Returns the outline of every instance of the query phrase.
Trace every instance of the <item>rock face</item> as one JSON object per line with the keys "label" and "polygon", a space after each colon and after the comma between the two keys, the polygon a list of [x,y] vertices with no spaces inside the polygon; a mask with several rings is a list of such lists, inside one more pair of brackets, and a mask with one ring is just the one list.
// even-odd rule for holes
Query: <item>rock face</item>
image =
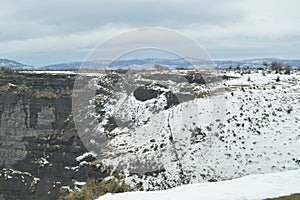
{"label": "rock face", "polygon": [[70,92],[72,88],[72,80],[69,79],[61,80],[63,78],[47,75],[36,75],[35,77],[32,75],[21,74],[13,73],[1,77],[0,100],[0,138],[1,142],[0,151],[0,166],[10,167],[18,160],[20,160],[26,156],[25,142],[23,138],[48,133],[56,129],[60,129],[68,115],[71,113],[71,101]]}
{"label": "rock face", "polygon": [[90,164],[96,158],[92,157],[86,157],[80,160],[76,159],[87,151],[82,144],[76,132],[68,130],[71,132],[60,134],[57,132],[38,137],[27,137],[23,140],[27,141],[26,149],[28,153],[24,159],[15,163],[12,170],[8,170],[2,169],[2,174],[0,177],[0,191],[3,195],[4,199],[58,199],[60,194],[63,192],[68,192],[79,186],[78,183],[85,183],[90,176],[95,179],[107,177],[111,171],[99,164]]}
{"label": "rock face", "polygon": [[68,193],[76,188],[80,187],[86,182],[89,177],[96,179],[105,177],[109,175],[110,170],[100,164],[91,164],[95,159],[93,156],[76,159],[87,151],[83,144],[82,144],[74,126],[71,113],[71,94],[74,77],[62,75],[38,74],[23,74],[10,72],[6,74],[0,74],[0,151],[0,199],[58,199],[61,193]]}

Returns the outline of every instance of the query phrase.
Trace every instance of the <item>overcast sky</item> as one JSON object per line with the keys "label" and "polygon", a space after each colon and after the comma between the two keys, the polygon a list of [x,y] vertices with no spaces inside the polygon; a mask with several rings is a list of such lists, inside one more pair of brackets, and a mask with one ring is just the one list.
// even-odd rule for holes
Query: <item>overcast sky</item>
{"label": "overcast sky", "polygon": [[262,57],[300,58],[300,1],[296,0],[206,0],[187,0],[183,1],[175,0],[92,0],[53,0],[49,1],[27,0],[0,1],[0,47],[1,51],[0,58],[7,58],[19,61],[26,64],[41,65],[64,62],[83,60],[96,45],[117,34],[135,28],[156,26],[174,29],[193,38],[206,48],[213,59],[238,59]]}

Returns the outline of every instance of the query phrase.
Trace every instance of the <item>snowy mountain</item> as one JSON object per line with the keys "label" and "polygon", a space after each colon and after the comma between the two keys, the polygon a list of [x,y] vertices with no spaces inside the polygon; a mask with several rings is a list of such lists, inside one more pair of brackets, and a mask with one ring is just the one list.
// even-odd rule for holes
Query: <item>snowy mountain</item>
{"label": "snowy mountain", "polygon": [[23,64],[12,60],[6,59],[0,59],[0,67],[4,67],[10,69],[15,69],[30,70],[34,69],[34,67],[32,66]]}

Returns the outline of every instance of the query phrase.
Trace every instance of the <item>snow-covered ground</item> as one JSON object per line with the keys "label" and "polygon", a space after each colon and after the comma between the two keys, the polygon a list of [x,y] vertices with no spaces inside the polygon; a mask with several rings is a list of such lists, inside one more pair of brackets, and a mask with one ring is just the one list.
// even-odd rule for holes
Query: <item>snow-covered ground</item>
{"label": "snow-covered ground", "polygon": [[[105,105],[107,120],[110,116],[123,120],[128,119],[137,124],[130,131],[118,128],[110,132],[115,136],[107,142],[108,151],[104,151],[101,158],[102,162],[129,173],[125,181],[133,187],[141,184],[145,190],[159,190],[178,186],[187,183],[195,183],[213,181],[222,181],[258,173],[270,173],[295,169],[299,169],[300,131],[300,103],[299,74],[286,75],[268,74],[264,76],[261,72],[256,73],[252,71],[252,74],[237,75],[232,79],[224,81],[221,85],[223,92],[211,95],[207,97],[185,101],[168,109],[162,110],[166,102],[164,92],[156,98],[142,102],[137,100],[132,93],[119,99],[121,106],[117,106],[118,102],[111,105]],[[188,87],[188,84],[180,83],[184,87]],[[275,81],[279,75],[280,81]]]}
{"label": "snow-covered ground", "polygon": [[293,170],[284,172],[268,174],[263,174],[251,175],[240,178],[227,181],[208,183],[202,183],[186,185],[171,189],[162,191],[142,192],[134,192],[118,194],[107,194],[97,199],[100,200],[184,200],[182,199],[191,200],[198,200],[202,199],[217,200],[257,200],[288,195],[298,193],[300,193],[299,183],[300,181],[300,170]]}
{"label": "snow-covered ground", "polygon": [[[300,159],[299,155],[300,145],[300,77],[298,71],[290,75],[280,74],[266,74],[261,71],[252,70],[250,74],[231,72],[226,73],[231,79],[222,81],[216,88],[211,88],[208,96],[195,95],[196,98],[186,100],[166,108],[168,99],[167,92],[171,92],[178,96],[188,93],[185,88],[196,88],[200,85],[194,85],[186,82],[162,80],[173,76],[157,74],[143,74],[134,79],[134,87],[125,89],[130,92],[124,92],[122,87],[117,90],[111,91],[106,87],[108,80],[104,74],[96,88],[106,92],[98,95],[102,111],[99,115],[100,122],[96,126],[98,133],[89,137],[91,145],[96,144],[98,135],[111,136],[103,144],[101,151],[95,151],[103,164],[110,166],[124,173],[126,183],[135,189],[154,190],[162,190],[187,184],[199,184],[200,188],[211,187],[205,185],[231,185],[231,181],[221,182],[236,179],[238,185],[239,180],[245,180],[245,193],[251,194],[255,189],[253,179],[266,179],[270,176],[250,176],[243,179],[237,179],[252,174],[266,174],[300,169]],[[135,89],[140,87],[145,88],[147,80],[156,84],[147,85],[148,91],[152,90],[159,91],[158,96],[141,102],[134,94]],[[221,193],[207,192],[210,190],[202,189],[206,191],[202,194],[194,193],[183,194],[184,197],[189,195],[198,199],[202,195],[216,195],[221,200]],[[117,128],[111,129],[110,119],[116,119]],[[107,97],[110,92],[118,98]],[[276,181],[271,180],[269,185],[271,188]],[[170,195],[163,193],[153,193],[153,200],[156,194]],[[260,197],[253,196],[249,199],[260,199]],[[269,194],[265,188],[260,186],[266,194]],[[290,182],[277,181],[284,185]],[[234,200],[234,196],[224,196]],[[178,190],[179,194],[181,189],[174,189],[174,193]],[[278,175],[270,175],[272,179]],[[235,185],[236,189],[241,188]],[[126,82],[120,85],[124,86]]]}

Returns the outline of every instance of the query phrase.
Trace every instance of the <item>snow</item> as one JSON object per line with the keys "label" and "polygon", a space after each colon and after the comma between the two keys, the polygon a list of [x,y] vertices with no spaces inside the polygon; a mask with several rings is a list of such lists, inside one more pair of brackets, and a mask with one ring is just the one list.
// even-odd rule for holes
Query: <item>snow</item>
{"label": "snow", "polygon": [[70,193],[74,191],[69,187],[71,186],[62,186],[61,189],[65,189],[69,191],[67,192],[71,192]]}
{"label": "snow", "polygon": [[92,150],[91,152],[87,152],[83,154],[80,156],[76,157],[76,161],[80,162],[81,161],[85,159],[85,158],[90,156],[95,157],[98,155],[94,152]]}
{"label": "snow", "polygon": [[38,159],[35,163],[36,163],[41,167],[43,167],[49,164],[50,164],[50,162],[44,158],[42,157]]}
{"label": "snow", "polygon": [[10,83],[8,83],[8,86],[11,87],[17,87],[17,85]]}
{"label": "snow", "polygon": [[279,173],[250,175],[240,178],[227,181],[208,183],[201,183],[182,186],[168,190],[148,192],[135,192],[116,194],[107,194],[97,199],[98,200],[169,200],[180,200],[184,199],[193,200],[205,199],[216,200],[256,200],[275,197],[283,196],[298,193],[300,192],[299,186],[300,178],[300,170],[293,170]]}
{"label": "snow", "polygon": [[34,177],[32,182],[33,184],[37,184],[40,180],[40,178],[38,178]]}
{"label": "snow", "polygon": [[82,186],[86,185],[86,182],[82,182],[78,181],[75,180],[74,184],[78,186]]}
{"label": "snow", "polygon": [[[180,171],[186,176],[186,180],[190,183],[206,182],[210,180],[215,180],[219,181],[232,179],[251,174],[262,173],[269,173],[296,169],[300,168],[294,159],[299,159],[300,139],[299,133],[300,127],[299,121],[300,111],[299,74],[285,75],[269,74],[265,76],[261,73],[245,74],[236,79],[232,79],[224,82],[229,92],[219,95],[196,99],[182,103],[169,109],[156,113],[146,109],[144,104],[148,103],[148,108],[158,107],[164,103],[151,99],[145,102],[139,102],[129,95],[126,102],[122,101],[121,107],[111,106],[119,111],[115,115],[125,119],[131,117],[137,119],[137,127],[130,131],[115,135],[108,143],[110,151],[105,151],[103,163],[117,167],[121,170],[128,170],[134,173],[140,173],[158,171],[163,168],[167,172],[154,176],[145,176],[129,175],[126,179],[127,184],[132,185],[141,182],[145,190],[159,190],[168,187],[174,187],[185,183],[180,175]],[[207,136],[202,141],[201,134],[194,138],[193,131],[201,128],[201,132]],[[226,110],[224,115],[216,115],[222,108]],[[172,134],[174,144],[168,139]],[[280,82],[276,82],[276,77],[280,76]],[[286,112],[292,107],[292,113]],[[119,132],[117,128],[114,132]],[[249,76],[251,81],[247,80]],[[214,129],[215,125],[219,127]]]}
{"label": "snow", "polygon": [[[163,94],[155,98],[143,102],[136,99],[131,92],[126,93],[118,90],[110,91],[118,98],[113,98],[109,101],[99,94],[104,116],[99,115],[100,123],[95,125],[100,134],[112,135],[101,148],[99,152],[95,151],[102,164],[124,172],[125,182],[133,188],[142,187],[146,191],[167,189],[186,184],[206,183],[212,181],[222,181],[234,179],[253,174],[265,174],[299,169],[300,129],[299,117],[300,113],[300,101],[299,72],[289,75],[269,73],[264,74],[260,71],[255,70],[248,74],[239,75],[234,72],[226,73],[236,77],[225,81],[217,87],[222,91],[215,93],[211,92],[207,97],[191,99],[165,109],[166,100]],[[167,86],[169,91],[187,91],[182,89],[190,86],[185,83],[169,84],[155,79],[159,85]],[[131,123],[121,123],[117,121],[119,127],[112,130],[105,129],[111,115],[115,119]],[[144,78],[138,79],[134,86],[139,88],[149,76],[139,76]],[[195,90],[206,91],[207,88],[194,86]],[[103,83],[110,83],[108,78],[102,78]],[[93,134],[93,145],[97,145],[97,140]],[[279,75],[280,82],[275,81]],[[127,126],[128,130],[123,130]]]}

